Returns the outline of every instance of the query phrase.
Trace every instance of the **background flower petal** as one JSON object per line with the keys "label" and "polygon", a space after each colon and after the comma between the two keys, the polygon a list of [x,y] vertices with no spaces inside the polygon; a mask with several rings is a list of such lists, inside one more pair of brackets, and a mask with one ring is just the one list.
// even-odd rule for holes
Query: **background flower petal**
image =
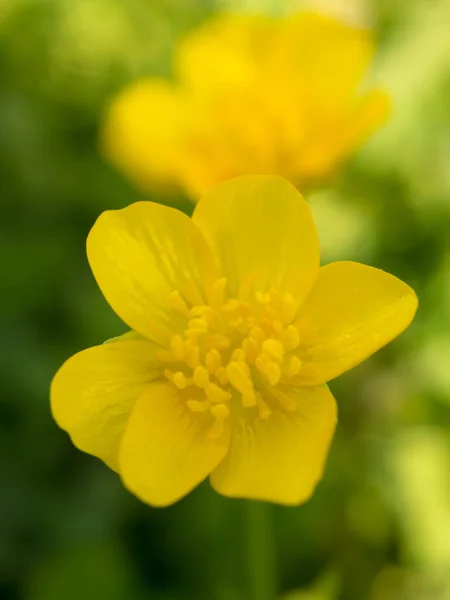
{"label": "background flower petal", "polygon": [[186,215],[177,210],[151,202],[138,202],[122,210],[104,212],[93,226],[87,241],[88,258],[95,277],[106,299],[115,311],[133,330],[161,344],[167,344],[172,334],[170,327],[174,315],[169,302],[171,292],[178,290],[183,298],[194,304],[203,304],[206,289],[218,275],[212,254],[200,232]]}
{"label": "background flower petal", "polygon": [[65,362],[54,377],[51,387],[51,407],[54,418],[60,427],[68,432],[74,444],[82,450],[100,458],[113,469],[117,470],[117,456],[119,443],[132,408],[139,397],[158,374],[155,345],[140,341],[120,341],[83,350]]}
{"label": "background flower petal", "polygon": [[361,362],[401,333],[411,322],[417,309],[418,301],[415,292],[405,283],[394,276],[379,269],[353,262],[336,262],[320,268],[318,277],[310,294],[301,307],[298,316],[298,321],[301,338],[304,328],[310,338],[304,354],[300,353],[304,367],[299,374],[298,383],[305,385],[312,385],[331,380]]}
{"label": "background flower petal", "polygon": [[243,300],[250,290],[266,291],[273,287],[281,293],[290,293],[298,304],[309,291],[317,274],[319,262],[319,249],[316,229],[308,206],[298,191],[287,181],[275,176],[247,176],[225,182],[207,194],[195,208],[193,220],[201,230],[218,257],[223,273],[227,278],[231,293]]}
{"label": "background flower petal", "polygon": [[185,104],[181,94],[175,87],[164,79],[149,78],[136,81],[120,93],[108,107],[103,123],[101,144],[105,156],[143,189],[155,189],[175,186],[177,182],[176,173],[176,156],[182,141],[186,123],[185,112]]}
{"label": "background flower petal", "polygon": [[208,476],[227,453],[229,445],[229,430],[225,429],[223,435],[216,440],[208,440],[207,435],[207,426],[201,420],[202,415],[192,413],[181,400],[174,387],[167,384],[154,384],[139,400],[134,408],[122,441],[119,460],[121,475],[125,485],[142,500],[154,506],[164,506],[174,503],[189,492]]}
{"label": "background flower petal", "polygon": [[331,393],[325,386],[321,388],[292,390],[292,396],[297,401],[298,407],[297,412],[287,415],[278,411],[273,413],[268,420],[255,419],[253,426],[243,421],[237,424],[232,434],[229,454],[211,475],[211,483],[218,492],[227,496],[265,500],[290,505],[296,505],[305,501],[310,497],[322,475],[326,458],[337,420],[337,406]]}

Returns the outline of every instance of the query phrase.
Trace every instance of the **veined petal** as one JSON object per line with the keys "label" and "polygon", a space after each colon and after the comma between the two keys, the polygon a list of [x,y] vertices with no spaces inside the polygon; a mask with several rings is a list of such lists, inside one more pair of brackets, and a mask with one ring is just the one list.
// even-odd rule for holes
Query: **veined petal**
{"label": "veined petal", "polygon": [[226,427],[222,436],[214,440],[208,439],[207,428],[198,415],[187,409],[185,402],[181,402],[178,394],[174,387],[167,384],[154,384],[139,400],[134,408],[122,441],[119,460],[121,476],[126,487],[143,501],[155,506],[166,506],[175,502],[188,493],[210,474],[227,453],[229,445],[229,431]]}
{"label": "veined petal", "polygon": [[110,467],[117,471],[117,455],[120,441],[131,411],[136,401],[159,373],[155,346],[149,342],[135,341],[121,341],[94,347],[84,350],[73,356],[64,363],[55,376],[51,385],[51,407],[54,418],[60,427],[68,432],[74,444],[83,451],[101,458]]}
{"label": "veined petal", "polygon": [[95,223],[88,237],[87,244],[88,259],[95,277],[106,299],[115,311],[133,330],[154,341],[166,345],[171,336],[171,321],[173,314],[169,301],[170,294],[177,289],[183,298],[193,304],[203,304],[205,291],[218,276],[217,268],[212,254],[199,230],[186,215],[174,209],[151,202],[139,202],[121,210],[104,212]]}
{"label": "veined petal", "polygon": [[180,93],[166,80],[150,79],[140,79],[128,87],[117,96],[108,108],[102,130],[102,147],[106,156],[144,189],[163,187],[176,185],[176,154],[182,142],[185,127],[185,104]]}
{"label": "veined petal", "polygon": [[310,294],[302,305],[298,314],[301,335],[302,326],[306,326],[312,336],[311,342],[307,345],[305,354],[300,354],[303,366],[296,381],[301,385],[317,385],[332,379],[360,363],[380,348],[396,337],[411,323],[418,305],[418,300],[414,291],[406,284],[394,276],[379,269],[353,262],[336,262],[320,268],[318,277]]}
{"label": "veined petal", "polygon": [[212,473],[211,482],[216,491],[227,496],[263,500],[290,505],[297,505],[307,500],[312,494],[322,475],[326,458],[337,420],[337,412],[335,400],[327,387],[310,389],[298,389],[292,392],[298,406],[297,413],[287,414],[278,411],[273,413],[268,420],[255,420],[253,425],[243,422],[237,423],[232,434],[229,454]]}
{"label": "veined petal", "polygon": [[195,208],[193,220],[200,229],[218,257],[221,268],[228,282],[232,295],[245,300],[250,290],[266,291],[273,288],[282,293],[291,294],[298,305],[309,291],[317,275],[319,263],[319,248],[316,229],[308,206],[294,186],[284,179],[274,176],[248,176],[227,181],[206,194]]}

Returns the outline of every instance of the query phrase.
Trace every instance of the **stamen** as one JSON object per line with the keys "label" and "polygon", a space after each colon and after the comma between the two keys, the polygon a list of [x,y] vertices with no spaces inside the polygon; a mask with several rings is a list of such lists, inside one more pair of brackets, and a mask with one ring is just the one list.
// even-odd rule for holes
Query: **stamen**
{"label": "stamen", "polygon": [[247,338],[242,343],[242,348],[245,354],[245,359],[249,364],[253,364],[260,352],[260,348],[258,344],[253,339]]}
{"label": "stamen", "polygon": [[183,338],[179,335],[175,335],[171,340],[171,348],[173,353],[177,359],[182,360],[183,360],[184,356],[184,345]]}
{"label": "stamen", "polygon": [[193,380],[195,384],[196,385],[200,388],[205,388],[209,383],[209,374],[206,368],[202,366],[198,366],[194,371],[193,376]]}
{"label": "stamen", "polygon": [[207,410],[211,405],[209,400],[206,399],[201,401],[191,399],[186,402],[188,403],[187,404],[188,408],[194,412],[203,412]]}
{"label": "stamen", "polygon": [[199,349],[195,341],[191,340],[187,340],[185,344],[185,359],[188,365],[191,369],[195,369],[200,363],[199,353]]}
{"label": "stamen", "polygon": [[205,359],[205,364],[210,374],[214,374],[222,365],[222,358],[220,353],[215,347],[207,352]]}
{"label": "stamen", "polygon": [[185,373],[179,372],[177,372],[173,374],[172,379],[173,384],[179,389],[182,390],[186,388],[189,384],[189,381],[184,374]]}
{"label": "stamen", "polygon": [[283,332],[283,343],[286,350],[289,351],[293,350],[297,348],[300,342],[300,336],[297,328],[293,325],[289,325]]}
{"label": "stamen", "polygon": [[290,322],[294,319],[296,311],[296,307],[294,297],[290,294],[286,294],[283,298],[283,315],[286,322]]}
{"label": "stamen", "polygon": [[281,377],[281,371],[279,367],[267,354],[262,353],[256,358],[255,365],[260,372],[265,376],[270,385],[275,386],[279,381]]}
{"label": "stamen", "polygon": [[256,398],[258,409],[258,414],[259,418],[263,420],[267,420],[271,415],[272,411],[263,400],[261,395],[262,394],[258,393],[256,394]]}
{"label": "stamen", "polygon": [[202,335],[208,332],[208,324],[205,319],[198,317],[191,319],[188,323],[188,328],[186,331],[186,335],[190,336],[191,335]]}
{"label": "stamen", "polygon": [[263,352],[267,354],[277,362],[280,363],[283,361],[284,353],[284,348],[282,343],[277,340],[273,339],[268,339],[263,342],[262,347]]}
{"label": "stamen", "polygon": [[293,356],[291,357],[290,357],[287,369],[287,376],[289,377],[293,377],[298,374],[301,369],[302,365],[302,361],[297,356]]}
{"label": "stamen", "polygon": [[229,348],[231,344],[231,343],[230,339],[226,336],[218,334],[215,334],[210,336],[209,340],[211,347],[220,350],[224,350]]}
{"label": "stamen", "polygon": [[214,423],[210,428],[207,435],[209,439],[218,439],[223,434],[224,428],[224,422],[228,417],[230,413],[229,408],[223,404],[219,404],[211,408],[211,413],[216,419]]}
{"label": "stamen", "polygon": [[249,391],[253,389],[253,383],[251,378],[249,374],[248,366],[244,363],[235,361],[231,361],[226,367],[226,371],[230,384],[238,391],[242,394]]}
{"label": "stamen", "polygon": [[223,302],[224,294],[227,283],[227,278],[220,278],[213,284],[212,289],[212,296],[211,300],[214,307],[218,309],[222,306]]}
{"label": "stamen", "polygon": [[218,380],[220,384],[224,386],[228,383],[228,378],[225,367],[221,367],[216,371],[215,376],[217,380]]}
{"label": "stamen", "polygon": [[180,294],[179,290],[173,290],[170,294],[170,303],[173,309],[187,317],[190,317],[190,312],[188,307],[185,301]]}
{"label": "stamen", "polygon": [[205,392],[209,400],[214,403],[221,403],[229,401],[231,398],[231,394],[221,388],[217,385],[213,383],[209,383],[205,388]]}

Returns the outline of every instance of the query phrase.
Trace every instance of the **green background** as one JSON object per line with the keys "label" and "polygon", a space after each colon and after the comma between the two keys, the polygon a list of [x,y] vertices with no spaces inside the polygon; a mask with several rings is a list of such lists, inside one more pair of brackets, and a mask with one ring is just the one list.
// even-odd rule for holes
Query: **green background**
{"label": "green background", "polygon": [[[0,175],[0,328],[0,599],[5,600],[247,600],[246,503],[221,499],[205,484],[171,509],[153,509],[140,503],[101,462],[76,450],[51,419],[47,388],[56,370],[69,355],[123,332],[124,328],[105,303],[90,273],[84,250],[86,235],[101,210],[123,207],[144,196],[102,160],[98,152],[98,129],[106,101],[125,84],[141,74],[170,75],[171,53],[176,39],[226,4],[204,0],[0,0]],[[357,260],[386,269],[414,286],[421,302],[418,317],[407,332],[361,366],[330,384],[339,404],[340,420],[324,478],[311,501],[299,508],[269,507],[273,522],[271,570],[277,573],[281,597],[291,600],[445,600],[450,598],[450,41],[450,2],[442,0],[384,0],[376,2],[328,2],[350,8],[374,22],[379,43],[373,75],[393,97],[392,119],[321,189],[305,191],[319,226],[324,262],[336,259]],[[280,11],[284,4],[253,0],[248,7]],[[190,205],[181,197],[175,201],[186,210]]]}

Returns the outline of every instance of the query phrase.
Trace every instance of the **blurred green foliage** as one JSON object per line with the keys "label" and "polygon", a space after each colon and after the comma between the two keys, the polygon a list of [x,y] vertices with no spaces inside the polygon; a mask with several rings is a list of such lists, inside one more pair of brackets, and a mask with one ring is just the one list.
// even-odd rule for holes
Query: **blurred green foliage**
{"label": "blurred green foliage", "polygon": [[[85,237],[101,210],[123,207],[141,196],[102,160],[97,151],[97,134],[105,102],[124,84],[140,74],[170,74],[170,56],[175,39],[227,3],[202,0],[0,0],[0,127],[2,134],[0,169],[2,185],[0,231],[1,280],[0,413],[0,599],[5,600],[119,600],[123,599],[182,600],[244,600],[246,551],[243,547],[241,503],[218,497],[206,484],[171,509],[155,510],[143,505],[124,490],[116,475],[95,459],[78,452],[50,418],[47,388],[54,372],[67,356],[125,330],[104,302],[89,271],[84,250]],[[353,2],[355,13],[372,14],[380,42],[375,75],[392,93],[394,107],[391,121],[326,187],[306,193],[318,223],[324,262],[342,258],[361,261],[389,270],[415,287],[421,301],[415,324],[390,346],[331,385],[340,405],[340,422],[324,478],[311,502],[297,509],[271,507],[281,593],[286,600],[445,600],[450,597],[450,154],[449,0],[412,0],[368,2]],[[176,203],[189,211],[189,204],[180,197]],[[272,3],[260,1],[261,10]]]}

